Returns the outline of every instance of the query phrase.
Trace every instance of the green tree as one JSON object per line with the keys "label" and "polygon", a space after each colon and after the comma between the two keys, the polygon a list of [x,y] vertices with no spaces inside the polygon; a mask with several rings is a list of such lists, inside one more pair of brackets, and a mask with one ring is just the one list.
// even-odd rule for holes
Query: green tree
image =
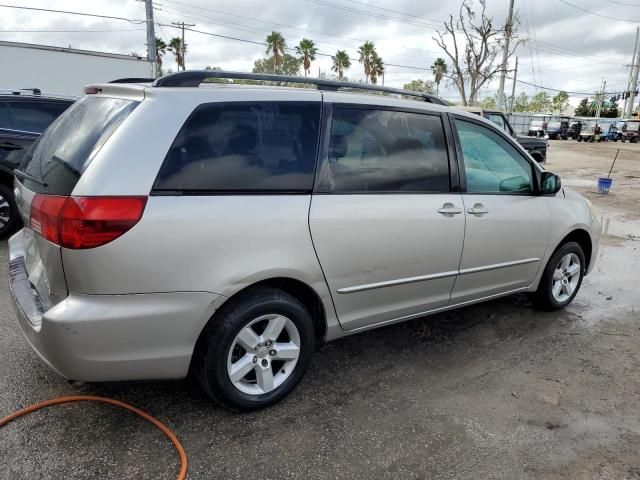
{"label": "green tree", "polygon": [[550,96],[547,92],[542,91],[535,94],[531,99],[529,106],[529,111],[536,113],[545,113],[549,111],[552,104]]}
{"label": "green tree", "polygon": [[296,53],[300,56],[300,60],[302,61],[302,65],[304,70],[305,76],[310,72],[311,63],[316,57],[318,50],[315,46],[315,44],[311,39],[303,38],[300,42],[295,48]]}
{"label": "green tree", "polygon": [[285,39],[280,32],[272,31],[273,32],[266,37],[266,43],[267,47],[266,52],[267,54],[271,53],[274,60],[273,63],[273,73],[275,74],[277,70],[279,59],[285,55],[286,43]]}
{"label": "green tree", "polygon": [[184,54],[187,49],[186,43],[183,47],[182,41],[180,37],[173,37],[170,41],[168,45],[168,50],[174,54],[178,70],[184,70]]}
{"label": "green tree", "polygon": [[436,85],[436,95],[440,94],[439,93],[439,86],[442,79],[448,72],[446,63],[444,59],[439,56],[435,61],[431,68],[433,74]]}
{"label": "green tree", "polygon": [[525,92],[521,92],[519,96],[515,99],[515,104],[514,102],[513,110],[516,112],[525,112],[529,111],[529,100],[527,95]]}
{"label": "green tree", "polygon": [[495,97],[486,97],[481,101],[480,106],[484,109],[493,109],[497,108],[497,103]]}
{"label": "green tree", "polygon": [[384,75],[384,63],[381,57],[378,56],[377,52],[374,51],[371,56],[370,79],[372,84],[377,84],[378,77]]}
{"label": "green tree", "polygon": [[345,50],[338,50],[335,55],[331,57],[333,63],[332,70],[338,74],[338,79],[342,80],[344,75],[344,71],[350,68],[351,64],[351,60]]}
{"label": "green tree", "polygon": [[364,71],[365,75],[365,81],[368,83],[370,76],[372,64],[372,57],[376,52],[374,43],[368,41],[364,41],[366,42],[360,46],[358,50],[359,56],[359,63],[363,64]]}
{"label": "green tree", "polygon": [[155,37],[156,53],[156,57],[157,75],[161,77],[163,73],[162,68],[162,64],[163,62],[162,57],[166,54],[167,48],[167,44],[161,38]]}
{"label": "green tree", "polygon": [[589,102],[588,98],[583,98],[580,102],[574,113],[576,117],[577,116],[582,116],[586,117],[590,116],[594,116],[593,111]]}
{"label": "green tree", "polygon": [[556,112],[556,109],[561,116],[563,112],[568,107],[569,103],[569,94],[565,91],[559,91],[552,99],[552,110]]}
{"label": "green tree", "polygon": [[403,89],[406,90],[416,91],[430,94],[434,94],[434,81],[428,80],[417,79],[403,85]]}
{"label": "green tree", "polygon": [[273,73],[281,75],[290,75],[288,76],[298,75],[301,64],[301,61],[297,58],[288,54],[284,54],[276,64],[274,55],[267,58],[257,60],[254,62],[253,73]]}

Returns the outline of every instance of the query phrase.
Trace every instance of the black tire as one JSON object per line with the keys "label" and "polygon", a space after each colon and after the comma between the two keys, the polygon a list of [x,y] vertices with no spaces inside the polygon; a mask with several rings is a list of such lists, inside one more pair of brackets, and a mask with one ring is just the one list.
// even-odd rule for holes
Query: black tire
{"label": "black tire", "polygon": [[12,189],[3,184],[0,184],[0,238],[6,238],[20,227],[22,223]]}
{"label": "black tire", "polygon": [[[582,248],[577,242],[567,242],[559,247],[551,257],[544,271],[537,291],[529,296],[535,308],[544,311],[552,311],[562,309],[572,302],[579,290],[584,277],[586,264],[585,256]],[[554,298],[552,290],[554,273],[563,258],[567,255],[573,253],[579,258],[580,264],[579,279],[574,291],[565,301],[559,301]]]}
{"label": "black tire", "polygon": [[624,138],[622,138],[621,141],[622,143],[626,143],[626,139]]}
{"label": "black tire", "polygon": [[[234,411],[250,411],[264,408],[276,403],[285,397],[297,386],[309,365],[315,343],[315,331],[313,321],[308,311],[303,304],[294,297],[283,291],[273,288],[260,288],[243,293],[224,304],[208,323],[197,343],[192,366],[192,372],[207,395],[224,408]],[[248,394],[236,388],[229,377],[227,370],[227,362],[231,348],[239,332],[255,319],[267,314],[276,314],[283,315],[293,322],[299,334],[300,340],[298,360],[293,370],[282,384],[269,392],[257,395]]]}

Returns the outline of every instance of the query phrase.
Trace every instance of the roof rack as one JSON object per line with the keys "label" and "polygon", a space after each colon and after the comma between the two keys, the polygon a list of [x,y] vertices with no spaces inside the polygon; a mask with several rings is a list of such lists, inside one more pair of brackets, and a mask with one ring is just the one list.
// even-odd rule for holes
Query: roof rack
{"label": "roof rack", "polygon": [[131,77],[129,78],[125,78],[115,79],[111,81],[107,82],[111,84],[128,83],[153,83],[155,80],[155,78],[135,77]]}
{"label": "roof rack", "polygon": [[268,74],[202,70],[194,70],[173,73],[159,78],[153,83],[152,87],[196,87],[206,80],[211,78],[265,81],[314,85],[320,90],[338,91],[342,89],[374,91],[420,98],[427,102],[442,105],[449,105],[444,100],[434,95],[421,92],[406,90],[375,85],[324,79]]}
{"label": "roof rack", "polygon": [[41,95],[42,93],[40,89],[36,88],[19,88],[21,89],[14,90],[10,89],[4,90],[0,90],[0,94],[22,95],[24,91],[25,92],[31,92],[32,95]]}

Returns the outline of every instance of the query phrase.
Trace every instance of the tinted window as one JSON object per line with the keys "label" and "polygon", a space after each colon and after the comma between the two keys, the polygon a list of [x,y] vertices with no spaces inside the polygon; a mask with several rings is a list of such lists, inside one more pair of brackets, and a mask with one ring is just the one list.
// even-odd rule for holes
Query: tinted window
{"label": "tinted window", "polygon": [[154,186],[155,190],[246,191],[262,192],[277,191],[308,191],[312,189],[319,129],[320,104],[316,102],[252,102],[202,105],[190,116],[174,141],[160,170]]}
{"label": "tinted window", "polygon": [[20,102],[10,102],[11,115],[13,122],[13,128],[17,130],[39,133],[43,132],[70,104],[64,103],[27,102],[22,101]]}
{"label": "tinted window", "polygon": [[7,104],[5,103],[0,103],[0,128],[9,129],[13,128],[12,127],[10,120]]}
{"label": "tinted window", "polygon": [[499,114],[492,113],[488,113],[485,117],[497,125],[502,129],[506,131],[507,131],[507,129],[503,116]]}
{"label": "tinted window", "polygon": [[23,180],[29,189],[40,192],[62,195],[70,194],[81,175],[86,169],[98,151],[139,102],[115,98],[93,97],[85,97],[75,103],[48,128],[38,139],[22,160],[19,169],[46,183],[46,187],[26,179]]}
{"label": "tinted window", "polygon": [[528,193],[532,191],[533,181],[532,166],[511,144],[497,133],[488,128],[473,123],[460,120],[456,120],[456,125],[463,155],[464,167],[468,192],[477,193]]}
{"label": "tinted window", "polygon": [[328,157],[322,172],[323,180],[330,192],[449,192],[449,167],[442,123],[439,116],[370,109],[348,108],[334,108]]}

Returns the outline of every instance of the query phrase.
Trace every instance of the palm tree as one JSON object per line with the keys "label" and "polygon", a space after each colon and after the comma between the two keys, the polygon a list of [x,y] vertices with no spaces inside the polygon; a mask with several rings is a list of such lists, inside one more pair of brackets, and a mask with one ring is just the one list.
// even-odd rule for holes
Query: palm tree
{"label": "palm tree", "polygon": [[162,56],[166,54],[167,44],[160,38],[156,37],[155,39],[156,51],[156,55],[157,75],[160,76],[162,75]]}
{"label": "palm tree", "polygon": [[348,69],[351,65],[351,61],[346,51],[342,50],[338,50],[335,55],[331,57],[333,62],[332,71],[337,72],[339,80],[343,79],[344,70]]}
{"label": "palm tree", "polygon": [[178,68],[178,72],[180,69],[184,70],[184,57],[183,53],[186,52],[186,44],[183,46],[181,38],[177,37],[172,37],[168,45],[168,50],[174,54]]}
{"label": "palm tree", "polygon": [[306,38],[303,38],[300,42],[295,48],[296,53],[300,56],[302,63],[305,75],[306,77],[308,72],[310,72],[311,61],[315,60],[316,55],[318,50],[315,46],[315,44],[313,41]]}
{"label": "palm tree", "polygon": [[435,61],[431,68],[435,80],[436,86],[436,96],[439,92],[439,85],[444,75],[447,74],[447,67],[446,63],[444,59],[439,56]]}
{"label": "palm tree", "polygon": [[272,31],[272,33],[267,36],[266,41],[267,48],[266,53],[272,53],[274,58],[274,65],[273,67],[275,75],[279,57],[284,56],[286,46],[286,42],[284,38],[280,32]]}
{"label": "palm tree", "polygon": [[384,63],[381,57],[377,54],[374,50],[371,56],[370,77],[372,84],[376,84],[378,77],[384,75]]}
{"label": "palm tree", "polygon": [[359,55],[359,63],[363,64],[365,76],[367,84],[369,79],[371,70],[371,62],[372,54],[375,53],[375,47],[374,43],[368,41],[364,41],[366,42],[360,46],[358,50]]}

